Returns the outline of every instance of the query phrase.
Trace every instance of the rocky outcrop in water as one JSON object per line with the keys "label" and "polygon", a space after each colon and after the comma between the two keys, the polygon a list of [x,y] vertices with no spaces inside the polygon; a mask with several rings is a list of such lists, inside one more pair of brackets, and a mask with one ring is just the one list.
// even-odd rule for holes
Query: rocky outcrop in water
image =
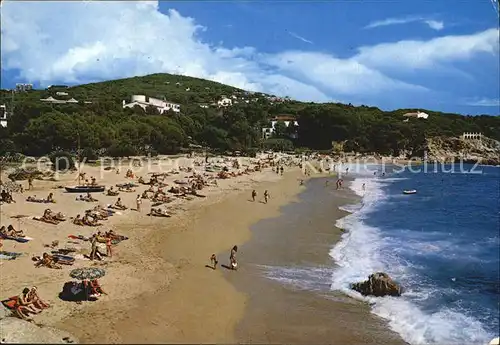
{"label": "rocky outcrop in water", "polygon": [[365,296],[373,296],[377,297],[390,296],[400,296],[402,292],[402,287],[391,279],[388,274],[382,272],[378,272],[369,276],[367,280],[363,282],[352,284],[351,288]]}

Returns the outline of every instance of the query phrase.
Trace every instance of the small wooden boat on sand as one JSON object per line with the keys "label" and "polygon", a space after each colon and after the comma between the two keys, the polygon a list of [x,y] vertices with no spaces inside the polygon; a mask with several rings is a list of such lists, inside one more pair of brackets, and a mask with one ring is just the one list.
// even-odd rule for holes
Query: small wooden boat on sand
{"label": "small wooden boat on sand", "polygon": [[95,185],[78,185],[80,186],[66,187],[65,188],[68,193],[91,193],[104,192],[105,188],[105,186]]}
{"label": "small wooden boat on sand", "polygon": [[415,194],[418,192],[415,190],[405,190],[404,189],[403,194],[407,195],[411,194]]}

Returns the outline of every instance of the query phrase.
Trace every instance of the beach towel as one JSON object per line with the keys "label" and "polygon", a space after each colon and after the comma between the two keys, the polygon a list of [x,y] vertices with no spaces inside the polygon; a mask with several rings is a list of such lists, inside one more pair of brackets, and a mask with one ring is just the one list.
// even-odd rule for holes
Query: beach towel
{"label": "beach towel", "polygon": [[5,240],[12,240],[21,243],[25,243],[29,241],[30,239],[31,238],[21,237],[15,237],[11,236],[1,235],[0,237],[4,239]]}
{"label": "beach towel", "polygon": [[0,259],[5,260],[13,260],[22,255],[21,253],[9,252],[4,251],[0,251]]}
{"label": "beach towel", "polygon": [[10,310],[12,310],[17,307],[18,296],[14,296],[2,301],[1,301],[4,307]]}

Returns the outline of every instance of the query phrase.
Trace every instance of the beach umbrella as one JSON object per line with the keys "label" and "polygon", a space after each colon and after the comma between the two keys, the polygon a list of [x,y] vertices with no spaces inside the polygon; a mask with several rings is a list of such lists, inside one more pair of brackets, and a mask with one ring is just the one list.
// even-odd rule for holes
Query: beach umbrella
{"label": "beach umbrella", "polygon": [[88,280],[97,279],[102,277],[105,275],[105,271],[103,269],[91,267],[86,267],[88,268],[81,268],[75,269],[70,272],[70,277],[80,280]]}

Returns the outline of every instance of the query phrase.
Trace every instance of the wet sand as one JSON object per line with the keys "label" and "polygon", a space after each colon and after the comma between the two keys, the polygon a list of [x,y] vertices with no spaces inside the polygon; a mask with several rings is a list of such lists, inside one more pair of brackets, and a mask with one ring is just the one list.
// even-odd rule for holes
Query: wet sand
{"label": "wet sand", "polygon": [[[335,220],[348,214],[338,209],[338,206],[357,202],[357,197],[347,189],[339,191],[335,190],[335,180],[331,177],[329,186],[325,187],[325,178],[311,179],[306,184],[306,190],[299,195],[299,200],[282,208],[282,214],[278,217],[261,221],[252,227],[253,238],[241,247],[239,259],[242,263],[242,268],[236,274],[227,274],[227,279],[248,296],[248,303],[244,317],[236,329],[236,336],[239,342],[249,343],[326,344],[406,344],[397,334],[389,330],[385,321],[370,314],[368,305],[338,293],[330,291],[330,283],[333,265],[329,252],[335,242],[340,239],[341,230],[334,227]],[[288,269],[282,276],[282,282],[263,277],[280,268]]]}

